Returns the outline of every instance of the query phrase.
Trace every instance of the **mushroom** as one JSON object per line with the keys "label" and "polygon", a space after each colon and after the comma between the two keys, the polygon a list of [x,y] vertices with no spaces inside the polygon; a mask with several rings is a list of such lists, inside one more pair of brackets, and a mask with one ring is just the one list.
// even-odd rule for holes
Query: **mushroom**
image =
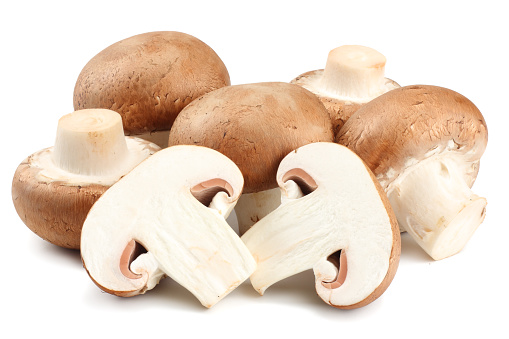
{"label": "mushroom", "polygon": [[485,217],[486,199],[476,195],[470,190],[477,176],[480,159],[487,145],[487,126],[482,114],[472,102],[460,94],[448,89],[435,86],[418,85],[399,88],[380,96],[364,106],[351,117],[336,136],[337,141],[357,153],[374,173],[389,197],[399,223],[433,259],[438,260],[451,256],[461,251]]}
{"label": "mushroom", "polygon": [[12,196],[15,208],[22,221],[35,233],[45,240],[62,247],[74,249],[79,249],[81,229],[87,214],[94,202],[114,183],[144,159],[159,150],[159,146],[142,139],[124,136],[120,115],[114,111],[103,109],[79,110],[63,116],[58,121],[55,145],[32,154],[19,165],[14,175],[12,186]]}
{"label": "mushroom", "polygon": [[240,234],[244,233],[248,228],[279,205],[281,197],[275,178],[278,165],[285,155],[296,148],[312,142],[323,141],[333,141],[332,126],[326,110],[316,96],[299,86],[286,83],[273,82],[237,85],[221,88],[203,96],[184,108],[175,121],[169,137],[168,145],[188,144],[202,145],[219,151],[234,161],[243,173],[245,182],[243,193],[235,208]]}
{"label": "mushroom", "polygon": [[81,242],[81,253],[84,266],[94,282],[103,290],[119,296],[132,296],[143,293],[155,286],[161,278],[167,275],[186,288],[206,307],[211,307],[248,278],[255,268],[255,262],[245,245],[225,220],[242,191],[243,179],[240,171],[233,162],[218,152],[204,147],[183,145],[163,149],[139,165],[102,195],[90,211],[84,223]]}
{"label": "mushroom", "polygon": [[400,236],[396,219],[386,196],[376,179],[360,158],[344,146],[333,143],[313,143],[299,148],[286,156],[280,164],[277,173],[277,180],[284,198],[280,206],[257,223],[241,237],[257,261],[257,268],[250,278],[253,286],[262,296],[268,287],[285,278],[312,268],[315,275],[315,287],[318,294],[327,304],[340,308],[356,308],[369,304],[380,296],[390,284],[398,267],[400,251]]}
{"label": "mushroom", "polygon": [[329,52],[325,68],[305,73],[290,81],[309,90],[318,96],[329,112],[333,124],[334,132],[336,134],[350,116],[363,105],[378,96],[390,90],[400,87],[396,82],[384,77],[386,60],[385,56],[373,49],[368,47],[355,45],[346,45],[335,48]]}
{"label": "mushroom", "polygon": [[160,31],[141,34],[122,40],[111,45],[92,58],[85,66],[78,77],[74,91],[74,109],[95,108],[108,108],[121,114],[125,133],[152,141],[162,147],[166,147],[169,131],[178,113],[193,100],[205,93],[230,84],[229,74],[223,62],[211,48],[199,39],[184,33],[168,31]]}

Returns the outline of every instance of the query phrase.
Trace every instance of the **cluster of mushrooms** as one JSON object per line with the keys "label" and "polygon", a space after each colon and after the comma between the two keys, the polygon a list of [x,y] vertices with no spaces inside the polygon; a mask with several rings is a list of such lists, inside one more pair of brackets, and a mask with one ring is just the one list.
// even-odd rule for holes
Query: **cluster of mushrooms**
{"label": "cluster of mushrooms", "polygon": [[[103,290],[118,296],[135,296],[153,288],[167,275],[190,291],[204,306],[211,307],[248,278],[260,295],[275,282],[313,268],[317,294],[328,304],[340,308],[357,308],[371,303],[385,291],[395,276],[401,251],[400,233],[405,231],[436,261],[460,252],[485,217],[486,200],[471,191],[487,141],[487,127],[483,117],[472,101],[449,89],[429,85],[402,86],[384,77],[385,57],[368,46],[342,46],[329,52],[325,69],[304,73],[290,82],[274,82],[232,85],[225,65],[209,46],[192,36],[177,32],[152,32],[127,38],[104,49],[87,63],[78,77],[74,91],[74,112],[63,116],[58,122],[55,145],[28,156],[15,171],[12,187],[13,203],[21,219],[37,235],[58,246],[80,250],[83,264],[91,279]],[[237,232],[225,221],[234,208],[239,228]]]}

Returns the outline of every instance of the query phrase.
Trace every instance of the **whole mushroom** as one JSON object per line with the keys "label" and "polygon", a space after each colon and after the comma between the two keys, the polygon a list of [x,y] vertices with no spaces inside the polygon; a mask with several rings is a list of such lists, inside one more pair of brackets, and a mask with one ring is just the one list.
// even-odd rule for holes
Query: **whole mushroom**
{"label": "whole mushroom", "polygon": [[299,86],[286,83],[273,82],[237,85],[225,87],[206,94],[183,109],[175,121],[169,136],[169,145],[187,144],[205,146],[219,151],[234,161],[242,172],[245,180],[244,191],[235,208],[240,235],[280,204],[281,196],[276,180],[276,174],[279,163],[288,152],[306,144],[321,141],[333,141],[332,127],[327,111],[315,95]]}
{"label": "whole mushroom", "polygon": [[385,56],[372,48],[356,45],[346,45],[335,48],[329,52],[325,68],[304,73],[290,82],[302,86],[317,95],[328,110],[333,124],[335,135],[351,115],[363,105],[378,96],[390,90],[401,87],[396,82],[384,77],[386,60]]}
{"label": "whole mushroom", "polygon": [[336,136],[336,141],[357,153],[374,173],[387,194],[400,224],[433,259],[438,260],[451,256],[461,251],[485,217],[486,199],[473,193],[471,189],[478,172],[480,159],[487,145],[488,133],[486,123],[481,113],[473,103],[461,94],[445,88],[426,85],[418,85],[399,88],[380,96],[358,110],[345,124]]}
{"label": "whole mushroom", "polygon": [[347,309],[365,306],[375,300],[387,289],[394,277],[398,266],[400,253],[400,235],[396,219],[386,196],[376,179],[360,158],[347,148],[338,144],[320,142],[303,146],[288,154],[281,162],[277,172],[277,180],[284,198],[282,204],[247,231],[242,237],[257,262],[257,268],[250,278],[253,287],[261,294],[274,283],[308,269],[314,269],[316,291],[325,302],[334,307]]}
{"label": "whole mushroom", "polygon": [[62,247],[79,250],[81,229],[87,214],[94,203],[108,188],[142,161],[160,149],[157,145],[142,139],[124,136],[120,114],[113,111],[102,109],[91,109],[78,111],[62,116],[58,122],[56,141],[54,146],[39,151],[26,158],[17,168],[12,181],[12,197],[15,208],[22,221],[35,233],[45,240]]}
{"label": "whole mushroom", "polygon": [[121,114],[125,133],[152,141],[162,147],[166,147],[169,131],[178,113],[190,102],[203,94],[230,84],[229,74],[224,64],[217,54],[204,42],[188,34],[170,31],[160,31],[141,34],[116,42],[93,57],[82,70],[76,82],[74,93],[74,109],[97,108],[108,108]]}

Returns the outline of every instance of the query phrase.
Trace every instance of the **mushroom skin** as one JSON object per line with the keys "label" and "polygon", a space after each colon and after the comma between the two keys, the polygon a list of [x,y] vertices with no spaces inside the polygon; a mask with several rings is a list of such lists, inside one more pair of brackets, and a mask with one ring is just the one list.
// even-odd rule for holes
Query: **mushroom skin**
{"label": "mushroom skin", "polygon": [[279,82],[262,83],[246,84],[225,87],[206,94],[183,109],[175,121],[169,136],[168,145],[186,144],[206,146],[224,154],[235,162],[243,174],[245,182],[243,194],[235,208],[239,223],[239,229],[241,234],[253,224],[280,204],[280,193],[275,179],[278,166],[285,155],[296,148],[309,143],[321,141],[333,141],[332,125],[324,106],[315,95],[300,86]]}
{"label": "mushroom skin", "polygon": [[62,181],[42,182],[38,180],[42,168],[33,165],[33,156],[29,156],[16,169],[12,185],[12,196],[15,208],[22,221],[32,231],[40,237],[58,246],[73,249],[79,249],[81,229],[89,210],[95,202],[110,186],[95,184],[70,185]]}
{"label": "mushroom skin", "polygon": [[19,216],[28,228],[45,240],[57,246],[72,249],[79,249],[82,226],[88,212],[97,199],[115,182],[141,161],[159,150],[158,146],[143,139],[123,136],[120,116],[116,112],[99,109],[83,110],[63,116],[59,121],[55,145],[36,152],[23,160],[14,173],[12,184],[12,197],[14,206]]}
{"label": "mushroom skin", "polygon": [[117,42],[106,48],[95,56],[84,66],[75,84],[73,101],[75,110],[90,108],[106,108],[121,113],[125,134],[138,136],[156,143],[162,147],[166,147],[169,131],[178,113],[193,100],[202,95],[215,89],[230,85],[230,77],[224,64],[217,54],[204,42],[188,34],[170,31],[160,31],[136,35]]}
{"label": "mushroom skin", "polygon": [[303,73],[290,82],[301,86],[316,94],[329,112],[335,135],[350,117],[354,113],[367,102],[388,91],[401,86],[394,81],[384,77],[386,60],[385,56],[373,49],[368,47],[355,45],[346,45],[335,48],[329,52],[325,68]]}
{"label": "mushroom skin", "polygon": [[480,111],[470,100],[458,93],[438,86],[417,85],[403,87],[384,94],[365,105],[350,118],[336,136],[336,141],[356,152],[373,172],[388,195],[400,224],[433,259],[439,260],[458,253],[466,244],[484,218],[486,200],[474,194],[471,189],[478,172],[480,159],[487,145],[488,132],[486,123]]}
{"label": "mushroom skin", "polygon": [[[205,307],[211,307],[247,279],[254,270],[256,265],[248,249],[225,220],[242,191],[243,179],[240,171],[233,162],[220,153],[204,147],[183,145],[169,147],[158,152],[139,165],[104,193],[91,209],[84,224],[81,241],[81,251],[83,263],[92,280],[104,291],[120,296],[128,297],[144,293],[155,286],[161,278],[167,275],[190,291]],[[146,252],[136,256],[136,244],[143,246]]]}
{"label": "mushroom skin", "polygon": [[[281,189],[282,204],[252,227],[241,237],[257,261],[257,268],[250,278],[253,286],[262,296],[268,287],[283,279],[308,269],[314,269],[316,293],[329,305],[339,308],[348,309],[362,307],[377,299],[388,287],[396,274],[401,248],[400,235],[396,219],[386,196],[375,177],[359,157],[345,147],[334,143],[315,143],[303,146],[288,154],[280,164],[277,174],[277,180]],[[334,258],[337,251],[341,251],[339,258]]]}

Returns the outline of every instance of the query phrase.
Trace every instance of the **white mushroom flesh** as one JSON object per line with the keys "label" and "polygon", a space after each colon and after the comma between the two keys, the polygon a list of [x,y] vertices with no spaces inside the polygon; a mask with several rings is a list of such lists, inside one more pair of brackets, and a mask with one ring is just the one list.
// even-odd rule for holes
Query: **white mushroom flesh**
{"label": "white mushroom flesh", "polygon": [[[373,178],[361,160],[352,152],[340,145],[331,143],[316,143],[302,147],[291,153],[281,162],[277,177],[283,196],[283,203],[274,211],[263,218],[241,237],[255,258],[258,265],[250,280],[254,287],[261,295],[271,285],[283,279],[308,269],[314,268],[317,294],[326,302],[335,306],[353,305],[367,298],[382,282],[388,273],[390,260],[394,242],[394,236],[390,218]],[[303,178],[294,179],[287,175],[295,170],[300,171],[304,176],[309,175],[316,184],[316,189],[307,189],[308,192],[301,193],[302,183],[295,184]],[[338,278],[338,268],[326,258],[341,250],[344,264],[339,269],[343,271]]]}
{"label": "white mushroom flesh", "polygon": [[[223,155],[208,148],[195,146],[174,146],[158,152],[138,166],[107,191],[92,208],[83,226],[81,246],[83,261],[92,279],[103,289],[118,295],[128,296],[142,293],[156,285],[163,272],[193,293],[205,307],[210,307],[248,278],[255,268],[255,263],[249,251],[225,220],[225,215],[230,212],[242,190],[243,178],[237,166]],[[211,202],[199,201],[195,197],[199,192],[192,192],[196,186],[206,191],[212,181],[223,182],[228,194],[222,190],[215,194]],[[134,241],[142,245],[148,252],[126,260],[130,253],[128,249]],[[126,269],[126,261],[131,261],[130,266]]]}

